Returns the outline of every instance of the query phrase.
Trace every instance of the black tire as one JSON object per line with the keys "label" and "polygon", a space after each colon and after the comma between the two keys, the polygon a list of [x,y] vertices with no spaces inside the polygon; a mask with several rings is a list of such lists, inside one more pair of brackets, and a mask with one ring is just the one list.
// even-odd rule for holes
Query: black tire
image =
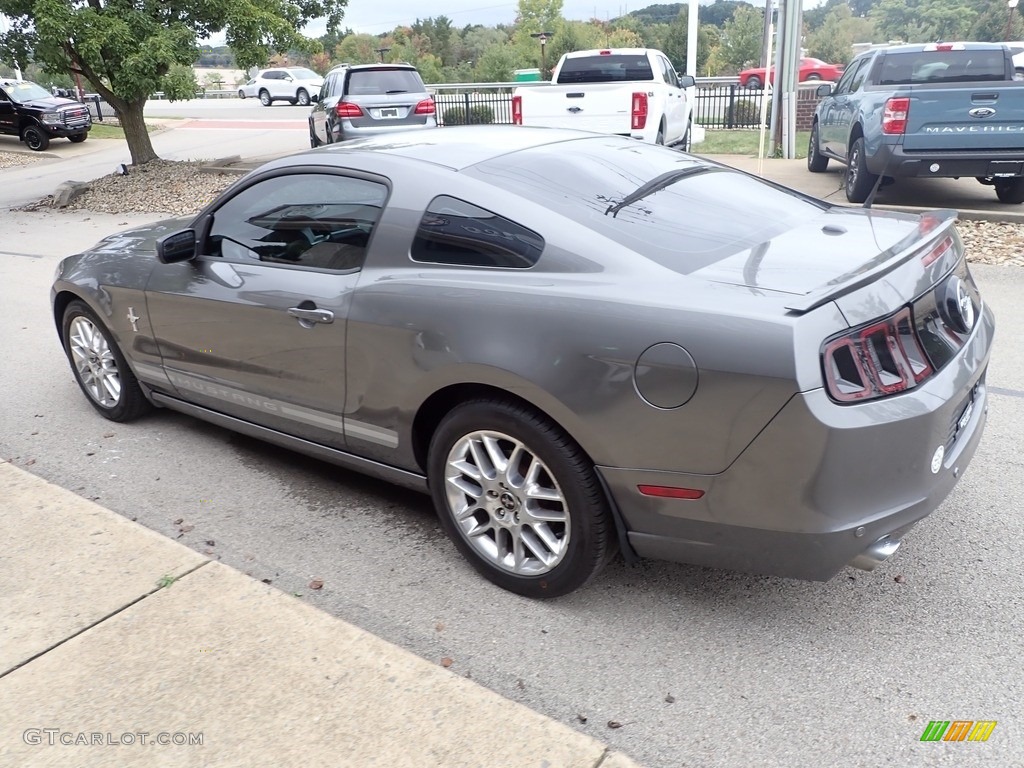
{"label": "black tire", "polygon": [[760,89],[763,87],[763,83],[761,79],[757,76],[751,76],[747,81],[745,87],[749,89]]}
{"label": "black tire", "polygon": [[805,81],[819,81],[822,79],[820,74],[811,72],[807,77]]}
{"label": "black tire", "polygon": [[816,120],[812,126],[809,142],[807,156],[807,166],[809,171],[815,173],[820,173],[826,171],[829,163],[829,158],[821,154],[819,150],[819,126]]}
{"label": "black tire", "polygon": [[247,97],[246,96],[243,89],[239,89],[238,93],[238,97],[243,100]]}
{"label": "black tire", "polygon": [[[133,420],[149,411],[152,407],[142,391],[137,380],[108,330],[88,306],[83,301],[75,300],[70,303],[65,310],[62,322],[62,342],[76,380],[91,405],[104,417],[114,422],[125,422]],[[90,371],[98,369],[115,374],[120,388],[115,398],[108,390],[91,389],[82,367]],[[101,337],[109,354],[81,356],[74,349],[89,345],[89,341],[80,332],[85,329],[92,329]],[[78,320],[81,324],[75,325]]]}
{"label": "black tire", "polygon": [[997,179],[993,182],[998,201],[1005,204],[1017,204],[1024,203],[1024,177],[1017,177],[1006,179]]}
{"label": "black tire", "polygon": [[299,89],[296,96],[296,101],[299,106],[309,106],[311,102],[308,92],[304,89]]}
{"label": "black tire", "polygon": [[264,89],[260,89],[258,96],[260,101],[263,106],[268,107],[272,106],[273,100],[270,96],[268,91]]}
{"label": "black tire", "polygon": [[80,143],[84,142],[87,138],[87,133],[81,133],[68,136],[69,141],[73,143]]}
{"label": "black tire", "polygon": [[662,123],[659,127],[657,135],[656,134],[655,144],[660,146],[664,146],[664,126]]}
{"label": "black tire", "polygon": [[854,203],[863,203],[867,198],[877,180],[877,176],[868,170],[867,165],[864,139],[860,137],[854,141],[849,153],[845,181],[845,190],[848,201]]}
{"label": "black tire", "polygon": [[42,129],[35,125],[29,125],[23,129],[21,137],[28,148],[34,151],[43,151],[47,149],[50,142],[50,138]]}
{"label": "black tire", "polygon": [[[562,596],[584,585],[602,569],[617,551],[617,541],[609,505],[592,462],[571,438],[550,421],[519,403],[500,400],[473,400],[454,408],[443,420],[432,438],[428,458],[428,475],[434,506],[446,531],[457,548],[479,573],[501,588],[533,599]],[[448,479],[467,479],[448,463],[450,458],[462,451],[470,437],[490,432],[506,459],[514,454],[511,449],[518,442],[532,466],[540,465],[534,481],[560,496],[558,501],[532,501],[534,508],[565,516],[567,523],[534,519],[537,528],[520,520],[528,515],[527,502],[517,492],[524,484],[522,463],[511,462],[509,472],[521,482],[497,471],[494,478],[479,483],[479,493],[470,494]],[[451,503],[465,504],[474,498],[482,500],[473,513],[457,521]],[[543,546],[544,540],[534,531],[544,528],[547,541],[559,542],[560,554]],[[520,573],[516,573],[514,558],[516,536],[520,536]],[[482,469],[489,455],[484,451],[479,462],[475,458],[462,460]],[[556,561],[549,567],[534,548],[538,546]],[[479,533],[471,537],[461,526],[470,526]],[[486,556],[477,549],[495,550]]]}
{"label": "black tire", "polygon": [[687,122],[687,126],[682,139],[677,146],[679,150],[688,153],[691,151],[692,120]]}
{"label": "black tire", "polygon": [[316,148],[322,145],[318,138],[315,132],[315,128],[312,122],[310,122],[309,127],[310,142],[311,148]]}

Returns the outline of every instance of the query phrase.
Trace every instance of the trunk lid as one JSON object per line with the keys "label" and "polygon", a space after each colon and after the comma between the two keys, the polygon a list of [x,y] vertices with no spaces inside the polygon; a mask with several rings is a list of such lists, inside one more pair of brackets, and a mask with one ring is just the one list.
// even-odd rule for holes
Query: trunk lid
{"label": "trunk lid", "polygon": [[517,93],[522,99],[523,125],[566,128],[613,134],[630,134],[631,128],[632,92],[649,89],[643,84],[615,83],[588,83],[576,85],[559,85],[537,86],[519,89]]}
{"label": "trunk lid", "polygon": [[903,139],[903,147],[906,152],[925,151],[970,151],[1015,150],[1024,154],[1024,86],[998,81],[997,83],[974,83],[956,86],[926,85],[907,86],[906,91],[911,100],[907,126]]}

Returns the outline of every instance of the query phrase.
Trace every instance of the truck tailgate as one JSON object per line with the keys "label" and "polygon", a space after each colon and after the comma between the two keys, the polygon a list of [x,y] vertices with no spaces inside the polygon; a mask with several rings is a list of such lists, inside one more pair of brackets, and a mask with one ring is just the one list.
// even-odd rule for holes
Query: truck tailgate
{"label": "truck tailgate", "polygon": [[904,151],[996,151],[1017,150],[1024,156],[1024,83],[986,82],[954,86],[913,85],[906,88],[911,99],[908,122],[903,143]]}
{"label": "truck tailgate", "polygon": [[532,87],[521,91],[522,101],[523,124],[584,130],[612,134],[629,134],[631,129],[632,93],[642,87],[612,83],[588,83],[579,85],[559,85]]}

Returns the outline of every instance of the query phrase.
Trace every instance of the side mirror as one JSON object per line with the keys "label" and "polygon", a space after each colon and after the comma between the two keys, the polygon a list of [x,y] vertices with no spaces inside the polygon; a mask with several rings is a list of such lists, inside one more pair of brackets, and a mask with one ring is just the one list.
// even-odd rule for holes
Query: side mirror
{"label": "side mirror", "polygon": [[156,246],[157,259],[164,264],[177,263],[192,260],[197,254],[197,241],[196,232],[190,228],[167,235],[157,241]]}
{"label": "side mirror", "polygon": [[684,89],[694,87],[696,84],[695,77],[688,75],[679,75],[678,78],[678,87]]}
{"label": "side mirror", "polygon": [[290,76],[286,76],[284,79],[289,82],[292,82],[293,80],[294,79]]}
{"label": "side mirror", "polygon": [[827,83],[818,86],[816,90],[816,95],[820,98],[826,97],[831,95],[833,90],[833,83]]}

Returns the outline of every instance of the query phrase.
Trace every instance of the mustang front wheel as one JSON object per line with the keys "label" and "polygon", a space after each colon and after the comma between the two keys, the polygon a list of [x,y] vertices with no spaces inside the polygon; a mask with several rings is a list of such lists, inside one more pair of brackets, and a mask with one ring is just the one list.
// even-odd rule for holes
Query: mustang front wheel
{"label": "mustang front wheel", "polygon": [[145,413],[151,407],[123,356],[102,324],[82,301],[73,301],[67,306],[63,321],[63,341],[75,378],[91,404],[106,418],[118,422],[130,421]]}
{"label": "mustang front wheel", "polygon": [[595,576],[615,553],[616,541],[609,506],[594,467],[574,441],[547,420],[523,406],[511,402],[483,400],[469,402],[453,410],[442,422],[431,441],[428,472],[432,496],[442,523],[455,545],[480,573],[499,586],[527,597],[555,597],[571,592]]}

